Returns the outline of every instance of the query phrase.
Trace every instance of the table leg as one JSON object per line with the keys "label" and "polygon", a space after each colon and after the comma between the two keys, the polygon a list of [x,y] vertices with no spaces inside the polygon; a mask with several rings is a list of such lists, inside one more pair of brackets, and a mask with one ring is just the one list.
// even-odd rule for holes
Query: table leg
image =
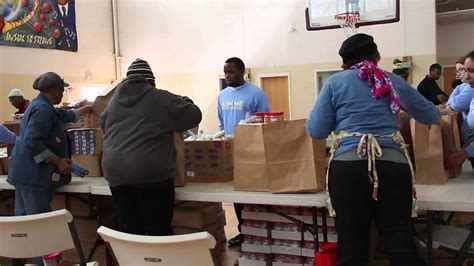
{"label": "table leg", "polygon": [[323,238],[323,242],[328,242],[327,229],[327,216],[326,209],[322,208],[321,207],[322,213],[322,222]]}
{"label": "table leg", "polygon": [[311,207],[313,223],[313,232],[315,251],[318,252],[319,250],[319,235],[318,230],[317,213],[317,208],[315,207]]}
{"label": "table leg", "polygon": [[428,262],[428,266],[433,266],[433,229],[434,225],[433,218],[434,220],[434,215],[433,211],[428,210],[426,216],[427,214],[427,244]]}
{"label": "table leg", "polygon": [[451,264],[451,266],[461,266],[464,261],[465,260],[467,255],[467,251],[470,247],[474,241],[474,221],[472,221],[471,224],[470,228],[470,232],[463,244],[461,248],[457,253],[455,258]]}

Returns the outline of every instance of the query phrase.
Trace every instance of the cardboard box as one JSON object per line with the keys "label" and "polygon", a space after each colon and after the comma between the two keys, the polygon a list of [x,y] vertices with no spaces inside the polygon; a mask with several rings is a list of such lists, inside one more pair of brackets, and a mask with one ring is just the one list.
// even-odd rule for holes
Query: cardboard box
{"label": "cardboard box", "polygon": [[97,155],[102,154],[103,142],[103,134],[101,129],[95,128],[82,128],[80,129],[72,129],[68,130],[69,137],[71,142],[71,153],[74,155]]}
{"label": "cardboard box", "polygon": [[271,266],[273,262],[269,261],[253,260],[251,259],[239,258],[239,266]]}
{"label": "cardboard box", "polygon": [[271,245],[271,253],[280,254],[292,255],[301,256],[302,248],[300,247],[295,247],[276,245]]}
{"label": "cardboard box", "polygon": [[100,128],[100,114],[94,114],[96,113],[92,114],[87,114],[82,116],[75,122],[66,124],[66,128],[68,129],[79,128]]}
{"label": "cardboard box", "polygon": [[241,251],[252,252],[263,253],[268,254],[272,254],[271,245],[264,245],[250,244],[242,243],[241,246]]}
{"label": "cardboard box", "polygon": [[277,262],[272,262],[274,263],[271,265],[276,266],[306,266],[306,264],[294,263]]}
{"label": "cardboard box", "polygon": [[262,237],[269,237],[270,235],[270,231],[267,227],[267,229],[261,228],[257,228],[246,226],[242,225],[244,226],[241,226],[241,233],[245,235],[259,236]]}
{"label": "cardboard box", "polygon": [[9,160],[11,159],[8,157],[4,157],[0,158],[0,174],[4,175],[8,174]]}
{"label": "cardboard box", "polygon": [[220,141],[185,141],[185,160],[186,182],[227,182],[233,180],[233,144],[232,140],[222,140]]}
{"label": "cardboard box", "polygon": [[101,165],[101,156],[103,155],[72,155],[71,160],[89,171],[88,177],[102,177],[103,175]]}
{"label": "cardboard box", "polygon": [[214,204],[209,206],[198,209],[186,208],[175,206],[173,218],[172,223],[173,226],[190,228],[201,229],[213,224],[216,223],[216,217],[222,211],[222,207],[216,207]]}

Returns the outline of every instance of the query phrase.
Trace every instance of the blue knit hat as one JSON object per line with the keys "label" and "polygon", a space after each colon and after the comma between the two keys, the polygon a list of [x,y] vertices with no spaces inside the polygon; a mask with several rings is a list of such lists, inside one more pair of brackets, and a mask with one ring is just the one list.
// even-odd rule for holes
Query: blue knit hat
{"label": "blue knit hat", "polygon": [[126,76],[135,75],[140,75],[147,79],[148,80],[155,81],[155,78],[150,66],[149,65],[146,61],[139,58],[137,58],[132,62],[127,71],[127,72]]}

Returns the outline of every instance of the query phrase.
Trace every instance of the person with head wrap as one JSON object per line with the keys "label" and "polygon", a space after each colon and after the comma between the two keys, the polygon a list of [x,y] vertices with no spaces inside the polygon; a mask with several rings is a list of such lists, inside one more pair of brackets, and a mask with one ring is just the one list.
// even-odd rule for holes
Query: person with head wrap
{"label": "person with head wrap", "polygon": [[399,59],[394,59],[393,63],[394,65],[392,72],[393,73],[399,76],[405,80],[406,81],[407,81],[410,73],[411,65],[410,63],[402,61]]}
{"label": "person with head wrap", "polygon": [[29,105],[20,124],[20,135],[13,149],[9,167],[7,182],[15,187],[15,215],[28,215],[52,211],[49,205],[55,190],[60,186],[69,183],[71,179],[70,170],[69,148],[65,131],[65,123],[77,121],[81,115],[91,111],[91,107],[87,106],[74,110],[65,110],[53,107],[61,102],[65,87],[69,86],[59,75],[53,72],[47,72],[36,78],[33,84],[33,88],[41,92]]}
{"label": "person with head wrap", "polygon": [[307,131],[314,139],[325,139],[334,131],[337,136],[332,146],[328,171],[328,207],[331,216],[336,216],[336,228],[338,235],[337,262],[339,266],[350,265],[367,265],[371,224],[373,220],[378,228],[380,240],[384,242],[391,265],[425,265],[418,252],[411,235],[411,217],[416,215],[416,195],[411,164],[400,132],[399,119],[399,111],[403,110],[419,121],[426,124],[440,123],[440,114],[436,107],[423,97],[400,77],[382,70],[377,66],[380,56],[373,37],[365,34],[355,34],[342,43],[339,53],[343,61],[343,71],[333,75],[325,82],[307,121]]}
{"label": "person with head wrap", "polygon": [[164,90],[155,88],[155,77],[148,63],[144,60],[138,58],[132,62],[127,71],[127,77],[117,85],[114,95],[101,116],[101,127],[104,133],[102,165],[105,178],[108,182],[117,212],[120,230],[127,233],[143,235],[173,235],[171,224],[173,214],[175,197],[173,172],[176,164],[176,152],[174,142],[173,132],[183,132],[198,125],[202,117],[201,111],[189,98],[176,95]]}

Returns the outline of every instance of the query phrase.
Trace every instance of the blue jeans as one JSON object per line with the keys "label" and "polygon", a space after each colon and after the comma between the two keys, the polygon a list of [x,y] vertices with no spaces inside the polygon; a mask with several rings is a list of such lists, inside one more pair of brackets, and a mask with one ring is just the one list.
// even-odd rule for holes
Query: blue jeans
{"label": "blue jeans", "polygon": [[15,188],[15,216],[19,216],[37,214],[43,213],[51,211],[50,202],[51,202],[54,191],[48,192],[33,191],[21,189],[19,188]]}
{"label": "blue jeans", "polygon": [[[54,191],[48,192],[43,192],[26,190],[15,187],[15,216],[22,216],[27,215],[38,214],[52,211],[51,210],[50,203],[53,197]],[[23,260],[14,259],[12,263],[14,266],[21,265],[25,265]],[[42,257],[38,257],[34,259],[36,265],[44,265],[43,262]]]}

